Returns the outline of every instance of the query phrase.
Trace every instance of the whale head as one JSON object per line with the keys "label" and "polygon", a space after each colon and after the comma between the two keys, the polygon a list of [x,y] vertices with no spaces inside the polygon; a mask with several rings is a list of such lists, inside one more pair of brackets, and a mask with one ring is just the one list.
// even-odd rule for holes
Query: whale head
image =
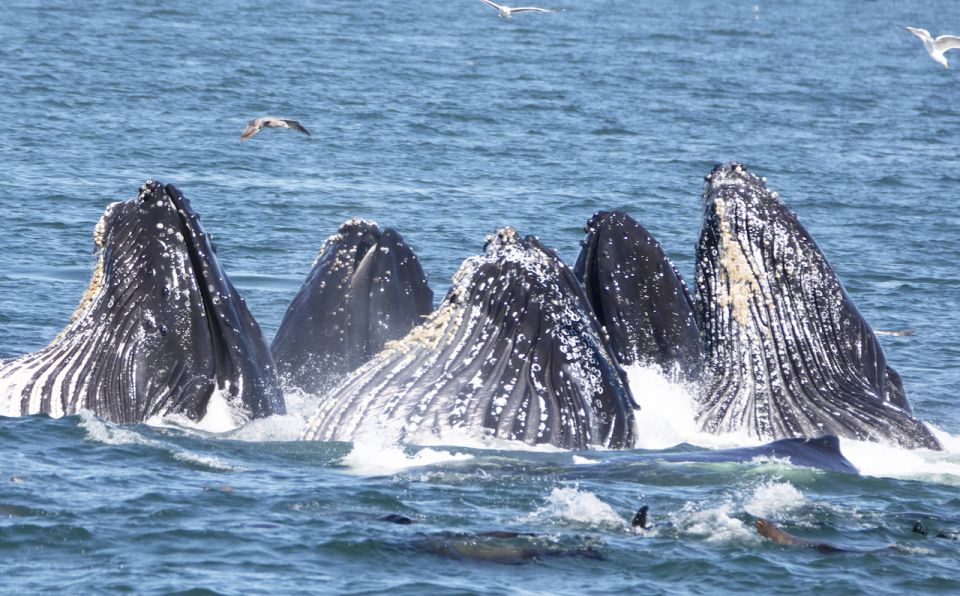
{"label": "whale head", "polygon": [[368,360],[390,341],[400,339],[432,310],[433,295],[417,257],[399,233],[389,227],[381,231],[376,223],[353,218],[341,225],[337,233],[327,239],[303,285],[288,307],[271,347],[283,380],[306,391],[318,392]]}
{"label": "whale head", "polygon": [[706,178],[702,221],[696,259],[696,312],[709,375],[700,399],[699,421],[705,430],[716,432],[742,431],[765,440],[833,434],[847,438],[889,442],[909,447],[939,447],[930,431],[912,416],[897,375],[889,366],[872,329],[854,305],[829,262],[798,217],[760,177],[747,171],[739,162],[718,165]]}
{"label": "whale head", "polygon": [[659,365],[667,375],[676,372],[687,381],[698,377],[702,359],[692,300],[685,284],[659,243],[644,227],[627,214],[619,211],[599,211],[592,216],[585,226],[586,235],[574,271],[580,281],[599,321],[606,329],[611,346],[622,366],[636,363]]}
{"label": "whale head", "polygon": [[206,416],[211,403],[234,423],[285,411],[270,352],[257,325],[218,261],[210,241],[190,203],[175,186],[148,180],[133,199],[109,205],[95,228],[94,239],[97,261],[90,284],[68,326],[45,348],[0,367],[0,386],[9,397],[5,410],[17,414],[47,413],[56,416],[86,409],[115,422],[140,422],[158,415],[177,414],[198,422]]}

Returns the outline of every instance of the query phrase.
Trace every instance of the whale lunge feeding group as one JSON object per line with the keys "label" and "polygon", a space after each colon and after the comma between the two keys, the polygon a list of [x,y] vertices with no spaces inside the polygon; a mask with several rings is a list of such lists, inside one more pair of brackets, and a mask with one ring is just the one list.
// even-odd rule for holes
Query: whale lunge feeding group
{"label": "whale lunge feeding group", "polygon": [[46,348],[0,364],[0,415],[70,415],[85,409],[116,423],[137,423],[172,415],[200,421],[209,415],[228,415],[233,424],[286,412],[282,387],[296,387],[322,397],[300,438],[353,441],[370,432],[397,442],[464,437],[505,439],[572,449],[633,447],[638,441],[635,418],[645,416],[635,403],[623,366],[636,364],[658,367],[674,381],[686,383],[695,399],[698,426],[710,433],[740,432],[763,441],[831,435],[910,448],[941,449],[930,429],[912,415],[900,377],[887,362],[879,342],[809,233],[775,191],[737,162],[717,166],[705,179],[703,218],[697,250],[693,297],[657,240],[625,212],[597,212],[587,223],[581,252],[573,270],[536,238],[504,227],[488,237],[482,254],[467,259],[453,277],[451,288],[437,308],[418,259],[397,231],[363,220],[350,220],[326,241],[303,286],[292,301],[270,346],[216,257],[194,210],[176,187],[148,180],[136,198],[109,206],[94,231],[97,261],[90,284],[69,324]]}

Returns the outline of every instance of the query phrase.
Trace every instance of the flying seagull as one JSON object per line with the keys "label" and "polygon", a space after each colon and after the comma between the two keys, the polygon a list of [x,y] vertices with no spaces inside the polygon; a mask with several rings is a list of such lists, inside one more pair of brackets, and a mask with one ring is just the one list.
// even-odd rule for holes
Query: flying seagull
{"label": "flying seagull", "polygon": [[302,132],[309,136],[310,134],[308,130],[295,120],[267,116],[254,119],[249,121],[247,126],[242,132],[240,136],[240,143],[255,135],[263,127],[268,127],[285,128]]}
{"label": "flying seagull", "polygon": [[490,0],[480,0],[485,4],[497,10],[501,18],[508,19],[515,13],[529,12],[544,13],[552,12],[551,10],[535,7],[522,7],[512,8],[505,5],[500,5],[495,3]]}
{"label": "flying seagull", "polygon": [[960,48],[960,37],[951,35],[942,35],[934,39],[926,29],[910,27],[905,27],[906,30],[920,38],[928,54],[937,62],[948,69],[948,63],[944,55],[947,50]]}

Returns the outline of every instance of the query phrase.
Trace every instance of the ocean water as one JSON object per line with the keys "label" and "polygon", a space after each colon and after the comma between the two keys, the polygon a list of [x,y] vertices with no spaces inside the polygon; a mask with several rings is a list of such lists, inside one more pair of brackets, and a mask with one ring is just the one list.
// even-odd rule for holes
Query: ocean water
{"label": "ocean water", "polygon": [[[317,397],[292,394],[291,413],[216,435],[178,424],[120,427],[89,417],[0,419],[0,592],[82,592],[606,593],[829,592],[872,594],[960,590],[959,542],[932,538],[938,530],[960,532],[960,221],[955,208],[960,182],[960,74],[935,64],[902,25],[926,27],[935,34],[960,32],[960,11],[953,1],[825,0],[661,3],[642,1],[543,2],[564,12],[503,20],[477,0],[408,4],[385,2],[126,1],[6,0],[0,27],[0,165],[0,359],[45,346],[68,321],[92,273],[91,231],[107,203],[132,197],[148,177],[179,185],[214,236],[220,259],[270,339],[324,239],[349,217],[365,217],[399,230],[418,253],[439,300],[462,260],[482,250],[483,236],[506,224],[539,237],[572,265],[587,217],[599,209],[625,209],[654,234],[689,281],[700,219],[702,178],[715,163],[736,158],[761,175],[792,206],[833,264],[857,306],[876,330],[914,329],[913,336],[880,336],[889,361],[902,377],[915,413],[937,429],[948,450],[937,454],[842,442],[861,476],[816,471],[766,459],[740,464],[675,464],[638,456],[688,443],[711,448],[745,444],[735,437],[706,437],[694,431],[687,393],[647,370],[631,370],[642,450],[577,452],[513,445],[411,445],[299,443],[294,440]],[[517,565],[452,556],[454,535],[493,530],[536,533],[519,541],[542,555]],[[767,516],[799,534],[860,548],[896,545],[895,552],[835,555],[764,542],[751,528],[754,516]],[[313,135],[268,129],[242,145],[237,138],[248,119],[268,113],[299,119]],[[638,532],[628,522],[642,503],[649,504],[653,530]],[[376,519],[394,512],[417,522],[399,526]],[[928,538],[910,532],[916,518],[932,529]]]}

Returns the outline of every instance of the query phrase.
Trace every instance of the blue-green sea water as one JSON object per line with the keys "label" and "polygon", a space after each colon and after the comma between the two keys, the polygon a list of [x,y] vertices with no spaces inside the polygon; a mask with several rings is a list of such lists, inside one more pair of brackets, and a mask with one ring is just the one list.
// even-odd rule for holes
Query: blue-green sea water
{"label": "blue-green sea water", "polygon": [[[478,0],[408,3],[368,1],[4,1],[0,24],[0,359],[42,348],[66,325],[92,273],[92,228],[108,203],[133,197],[146,178],[177,184],[202,216],[224,266],[270,339],[324,239],[348,218],[361,216],[398,229],[418,253],[438,298],[463,259],[482,251],[483,236],[506,224],[539,237],[572,264],[586,219],[597,209],[625,209],[651,231],[690,281],[701,210],[702,178],[715,163],[736,158],[761,175],[792,206],[833,264],[859,309],[876,330],[911,329],[911,336],[880,336],[890,364],[902,375],[914,413],[936,428],[948,451],[937,454],[842,442],[861,475],[822,472],[768,460],[737,464],[679,464],[639,458],[641,454],[692,442],[712,449],[737,443],[695,433],[685,392],[642,370],[631,371],[643,448],[632,452],[571,452],[511,445],[438,446],[304,443],[294,441],[317,396],[290,395],[291,413],[218,435],[173,425],[118,427],[87,416],[0,419],[0,591],[7,593],[613,593],[822,592],[879,594],[960,590],[960,542],[934,538],[936,531],[960,531],[960,221],[960,73],[934,63],[903,24],[960,34],[960,7],[954,1],[834,0],[687,2],[542,0],[559,12],[502,19]],[[451,556],[451,536],[491,530],[523,531],[542,555],[515,565]],[[756,516],[770,517],[794,533],[862,549],[896,544],[894,551],[837,555],[769,543],[751,529]],[[299,119],[312,135],[268,129],[241,145],[237,139],[247,120],[267,113]],[[653,530],[635,531],[629,520],[640,504],[649,504]],[[401,526],[376,519],[392,512],[417,522]],[[918,518],[932,531],[925,537],[910,531]]]}

